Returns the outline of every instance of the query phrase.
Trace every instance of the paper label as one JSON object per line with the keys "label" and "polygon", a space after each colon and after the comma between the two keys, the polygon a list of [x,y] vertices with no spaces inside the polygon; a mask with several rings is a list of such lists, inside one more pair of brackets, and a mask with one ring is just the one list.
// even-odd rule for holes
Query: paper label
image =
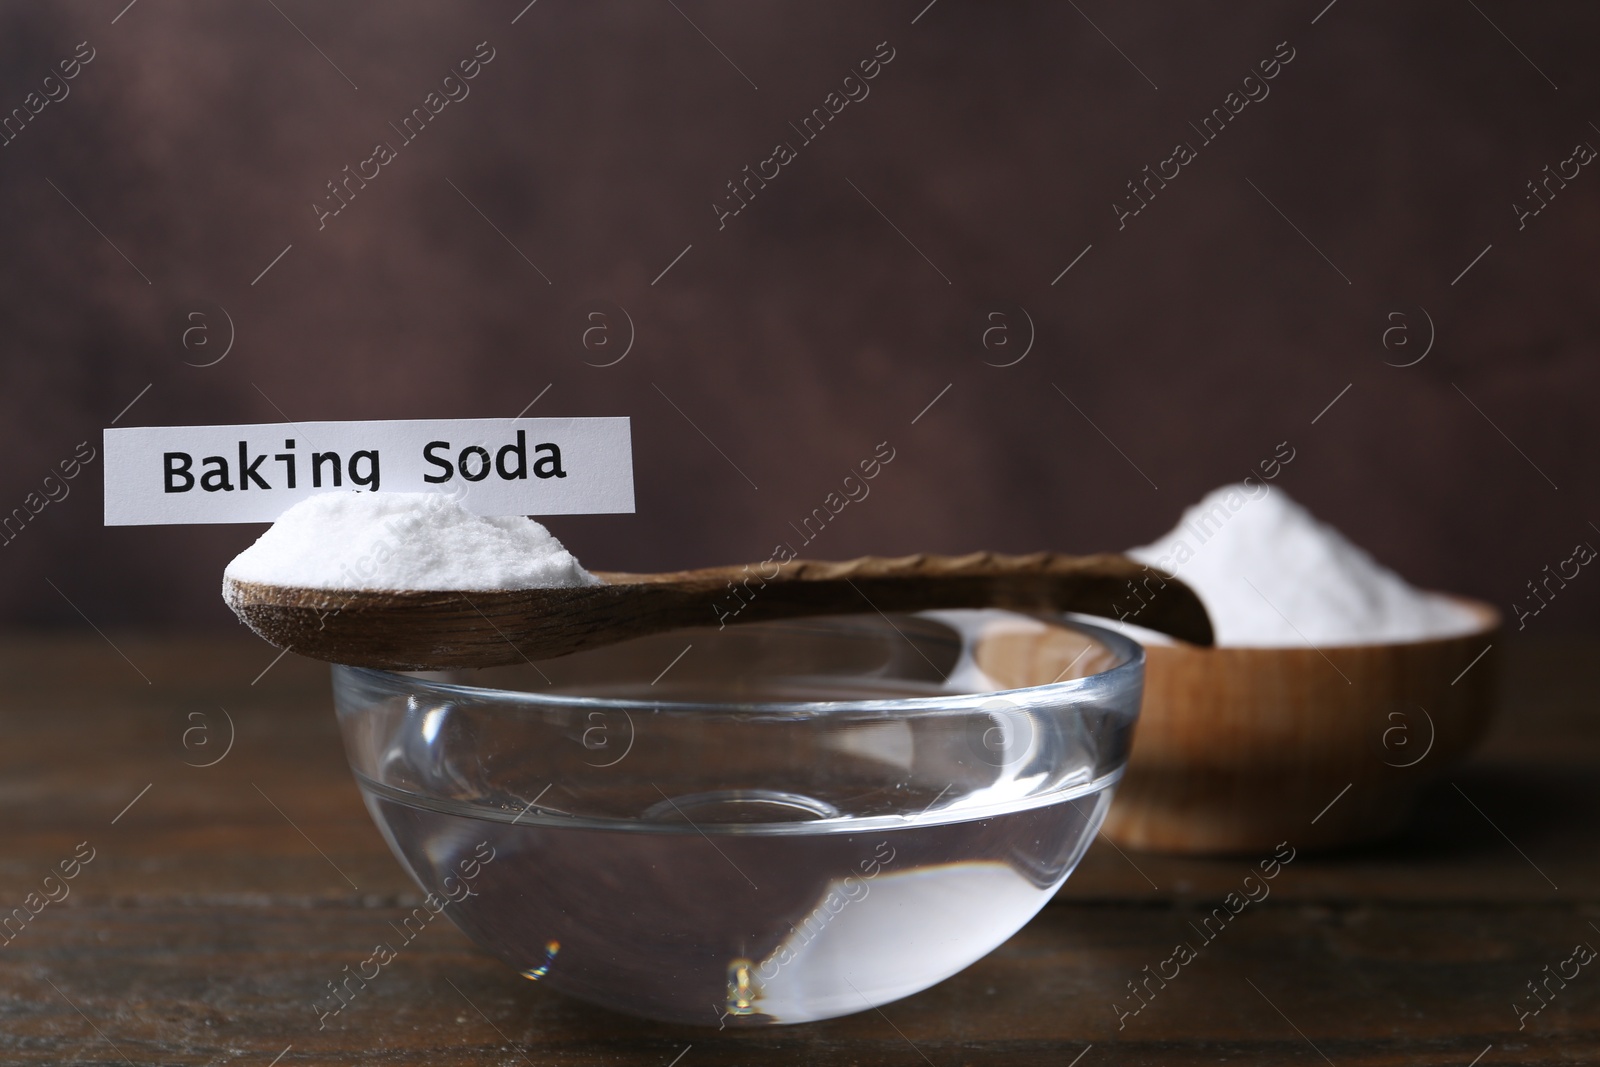
{"label": "paper label", "polygon": [[630,422],[627,417],[276,423],[252,425],[108,428],[104,432],[105,524],[126,525],[270,522],[295,503],[311,495],[338,490],[446,493],[481,515],[537,515],[631,513],[634,509]]}

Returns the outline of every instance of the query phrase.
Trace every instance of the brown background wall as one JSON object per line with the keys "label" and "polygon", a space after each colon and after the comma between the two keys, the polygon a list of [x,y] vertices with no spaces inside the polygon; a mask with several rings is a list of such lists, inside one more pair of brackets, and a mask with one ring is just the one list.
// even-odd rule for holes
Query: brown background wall
{"label": "brown background wall", "polygon": [[[1589,166],[1520,232],[1511,206],[1529,180],[1600,137],[1600,12],[1582,4],[1361,3],[1125,5],[896,4],[538,3],[420,5],[136,3],[9,4],[0,18],[0,109],[16,106],[84,39],[96,58],[0,155],[1,505],[7,510],[150,385],[119,425],[515,415],[547,387],[532,414],[633,417],[639,513],[550,523],[587,564],[610,569],[659,569],[763,558],[860,458],[887,439],[897,458],[807,551],[823,558],[877,552],[1118,548],[1153,538],[1207,488],[1242,475],[1287,439],[1297,453],[1279,484],[1415,581],[1510,603],[1527,581],[1599,533],[1595,489],[1600,176]],[[216,593],[222,567],[258,527],[103,529],[98,461],[0,552],[0,619],[83,625],[62,593],[98,623],[232,624]],[[320,232],[311,204],[482,40],[496,57],[430,127]],[[883,40],[896,58],[724,231],[710,205]],[[1296,58],[1143,212],[1118,230],[1113,202],[1285,40]],[[619,305],[633,318],[638,339],[619,365],[581,347],[588,312]],[[218,305],[234,320],[237,340],[222,363],[178,344],[186,312]],[[1600,616],[1600,578],[1583,575],[1529,627],[1593,625]],[[1013,348],[983,347],[993,311],[1009,315]],[[1385,350],[1382,331],[1404,320],[1412,345]],[[1009,368],[1027,333],[1019,308],[1037,325],[1032,351]]]}

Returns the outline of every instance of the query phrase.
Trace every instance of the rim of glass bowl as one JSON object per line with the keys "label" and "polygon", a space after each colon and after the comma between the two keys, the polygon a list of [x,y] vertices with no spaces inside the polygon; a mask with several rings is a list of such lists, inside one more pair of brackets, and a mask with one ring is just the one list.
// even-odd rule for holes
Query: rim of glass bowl
{"label": "rim of glass bowl", "polygon": [[1055,614],[1051,623],[1091,636],[1123,660],[1114,667],[1085,676],[1034,686],[969,692],[955,692],[919,697],[873,698],[846,698],[835,700],[726,702],[722,701],[658,700],[588,696],[485,687],[437,681],[397,671],[335,664],[336,669],[381,680],[384,684],[480,701],[535,707],[597,708],[678,713],[806,717],[836,714],[845,706],[855,712],[952,714],[969,712],[998,697],[1024,694],[1037,701],[1107,686],[1117,689],[1142,672],[1146,656],[1144,647],[1132,638],[1096,625]]}

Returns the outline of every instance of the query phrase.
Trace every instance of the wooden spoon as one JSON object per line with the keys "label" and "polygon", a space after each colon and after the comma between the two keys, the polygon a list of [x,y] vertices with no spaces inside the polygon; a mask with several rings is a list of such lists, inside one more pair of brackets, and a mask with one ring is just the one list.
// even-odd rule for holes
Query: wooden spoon
{"label": "wooden spoon", "polygon": [[842,563],[798,560],[657,574],[595,573],[608,584],[590,587],[476,591],[411,590],[401,591],[327,590],[224,580],[223,599],[254,632],[278,647],[330,662],[387,669],[432,669],[493,666],[543,659],[672,629],[812,615],[980,607],[1077,612],[1122,619],[1201,645],[1212,644],[1212,628],[1202,603],[1190,588],[1125,557],[1107,554],[1078,557],[1047,553],[1017,556],[978,553],[956,557],[918,555],[896,558],[864,557]]}

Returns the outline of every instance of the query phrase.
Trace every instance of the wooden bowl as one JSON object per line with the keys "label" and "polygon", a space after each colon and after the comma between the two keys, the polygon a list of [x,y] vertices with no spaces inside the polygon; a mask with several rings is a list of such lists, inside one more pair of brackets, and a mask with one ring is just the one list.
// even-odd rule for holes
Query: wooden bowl
{"label": "wooden bowl", "polygon": [[1130,762],[1103,829],[1107,836],[1124,848],[1183,853],[1255,853],[1287,840],[1297,848],[1330,848],[1378,839],[1397,831],[1409,818],[1420,790],[1455,767],[1484,735],[1492,714],[1496,654],[1492,650],[1502,621],[1497,610],[1481,601],[1451,598],[1479,618],[1479,627],[1464,635],[1406,643],[1310,648],[1205,648],[1184,644],[1148,645],[1143,707]]}

